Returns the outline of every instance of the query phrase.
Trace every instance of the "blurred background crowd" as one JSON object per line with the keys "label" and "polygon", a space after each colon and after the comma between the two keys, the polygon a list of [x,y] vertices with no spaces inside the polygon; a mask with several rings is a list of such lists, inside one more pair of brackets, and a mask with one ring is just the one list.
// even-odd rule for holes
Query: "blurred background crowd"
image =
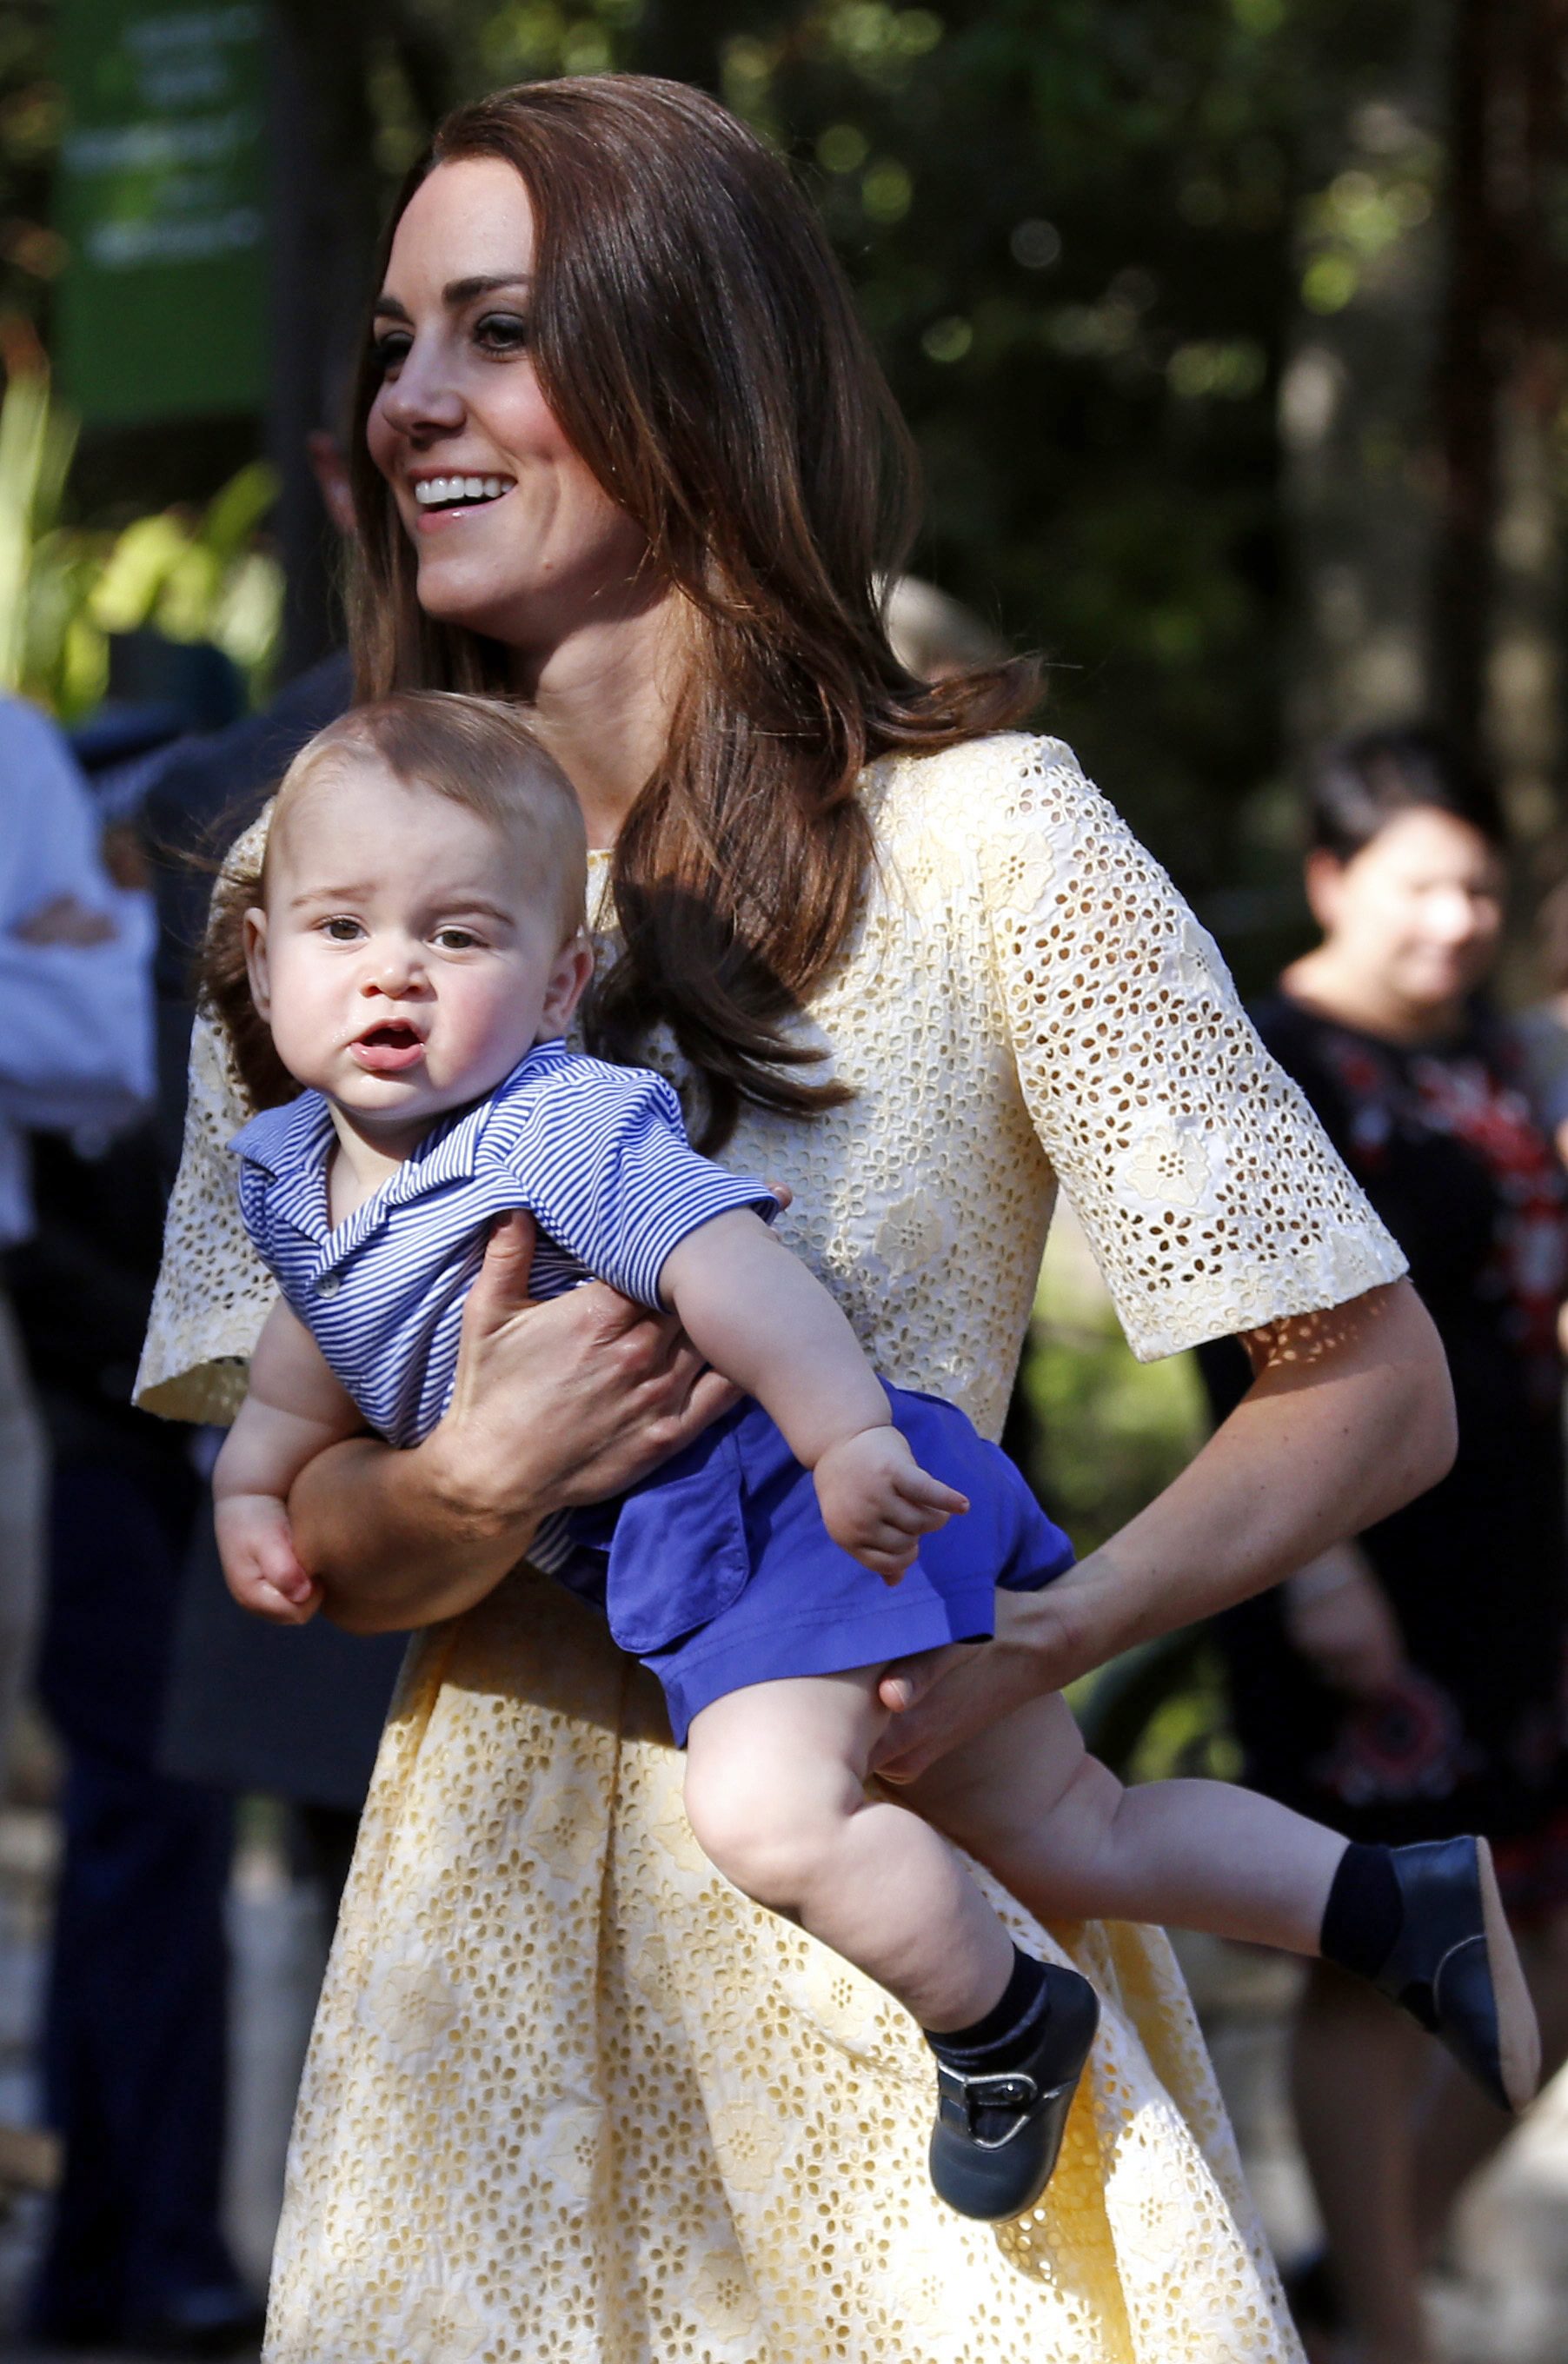
{"label": "blurred background crowd", "polygon": [[[1101,1751],[1135,1773],[1238,1771],[1361,1836],[1495,1831],[1553,2061],[1568,2051],[1568,1589],[1559,1316],[1568,1277],[1568,6],[1541,0],[0,0],[0,2354],[252,2352],[295,2077],[398,1645],[249,1628],[220,1589],[204,1489],[216,1438],[130,1405],[178,1140],[205,873],[300,742],[348,700],[336,591],[349,507],[341,428],[379,212],[447,105],[499,82],[626,67],[702,83],[781,145],[814,191],[925,462],[929,523],[892,611],[901,653],[924,675],[1021,647],[1047,658],[1046,726],[1070,740],[1216,935],[1264,1029],[1406,1247],[1448,1343],[1462,1404],[1462,1465],[1439,1493],[1255,1608],[1107,1668],[1076,1702]],[[1447,2089],[1421,2046],[1334,1982],[1237,1949],[1187,1946],[1189,1970],[1304,2334],[1323,2364],[1551,2364],[1568,2355],[1568,2094],[1555,2085],[1512,2137]],[[1226,1351],[1136,1367],[1070,1219],[1054,1236],[1007,1442],[1081,1548],[1100,1541],[1169,1479],[1237,1389]]]}

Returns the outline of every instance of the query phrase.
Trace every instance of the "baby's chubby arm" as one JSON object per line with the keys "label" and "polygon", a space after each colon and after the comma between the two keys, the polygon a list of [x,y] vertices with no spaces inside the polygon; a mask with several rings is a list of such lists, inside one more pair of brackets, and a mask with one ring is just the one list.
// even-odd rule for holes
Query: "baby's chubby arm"
{"label": "baby's chubby arm", "polygon": [[269,1314],[250,1366],[248,1393],[217,1460],[213,1479],[216,1532],[226,1578],[235,1599],[249,1611],[276,1622],[303,1623],[314,1614],[322,1598],[321,1589],[298,1562],[286,1508],[290,1488],[306,1465],[330,1445],[364,1431],[363,1416],[327,1366],[312,1336],[281,1299]]}
{"label": "baby's chubby arm", "polygon": [[749,1210],[737,1210],[704,1223],[680,1242],[663,1264],[659,1288],[692,1343],[715,1369],[765,1406],[799,1461],[813,1474],[823,1521],[835,1542],[888,1581],[896,1583],[916,1556],[920,1538],[969,1506],[964,1497],[922,1470],[891,1421],[888,1398],[834,1299]]}

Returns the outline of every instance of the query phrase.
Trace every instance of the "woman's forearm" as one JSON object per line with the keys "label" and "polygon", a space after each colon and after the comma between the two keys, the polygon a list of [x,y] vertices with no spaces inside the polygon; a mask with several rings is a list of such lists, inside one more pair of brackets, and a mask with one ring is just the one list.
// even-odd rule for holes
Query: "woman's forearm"
{"label": "woman's forearm", "polygon": [[881,1700],[896,1713],[879,1752],[879,1769],[894,1780],[912,1778],[963,1739],[1043,1692],[1060,1689],[1138,1643],[1209,1616],[1278,1582],[1335,1543],[1376,1522],[1446,1474],[1455,1450],[1454,1411],[1446,1360],[1429,1319],[1407,1283],[1396,1283],[1320,1316],[1300,1317],[1249,1342],[1257,1376],[1248,1395],[1179,1478],[1103,1546],[1039,1593],[999,1593],[995,1641],[987,1652],[958,1651],[893,1667],[882,1680]]}
{"label": "woman's forearm", "polygon": [[538,1517],[513,1502],[499,1509],[486,1507],[456,1483],[438,1434],[416,1451],[398,1451],[372,1437],[359,1437],[333,1446],[308,1465],[289,1494],[289,1515],[297,1556],[323,1587],[323,1612],[350,1632],[401,1631],[457,1614],[485,1597],[527,1551]]}
{"label": "woman's forearm", "polygon": [[1402,1282],[1319,1316],[1300,1318],[1255,1343],[1257,1375],[1249,1393],[1184,1471],[1148,1507],[1045,1595],[1061,1631],[1058,1645],[1072,1662],[1063,1679],[1089,1671],[1127,1647],[1215,1613],[1278,1582],[1342,1539],[1374,1523],[1439,1480],[1452,1462],[1455,1436],[1451,1389],[1441,1344],[1413,1288]]}
{"label": "woman's forearm", "polygon": [[1118,1533],[1037,1599],[1051,1613],[1063,1682],[1092,1671],[1124,1650],[1245,1600],[1437,1484],[1454,1457],[1454,1407],[1443,1347],[1416,1291],[1404,1281],[1326,1313],[1297,1320],[1255,1347],[1260,1367],[1251,1388],[1183,1472]]}

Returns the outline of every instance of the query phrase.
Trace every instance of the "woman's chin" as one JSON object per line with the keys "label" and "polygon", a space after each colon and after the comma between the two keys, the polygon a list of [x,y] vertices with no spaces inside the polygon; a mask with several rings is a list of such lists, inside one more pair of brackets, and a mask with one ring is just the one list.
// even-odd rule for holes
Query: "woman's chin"
{"label": "woman's chin", "polygon": [[495,636],[498,621],[509,602],[491,582],[476,579],[475,570],[459,563],[454,563],[439,556],[421,556],[417,583],[417,595],[420,609],[433,620],[459,625],[478,633]]}

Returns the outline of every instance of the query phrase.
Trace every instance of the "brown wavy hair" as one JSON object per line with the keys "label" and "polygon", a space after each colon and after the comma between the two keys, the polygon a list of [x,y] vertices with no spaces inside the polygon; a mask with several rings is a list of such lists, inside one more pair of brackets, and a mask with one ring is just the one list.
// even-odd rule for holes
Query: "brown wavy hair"
{"label": "brown wavy hair", "polygon": [[[980,666],[935,686],[913,679],[892,656],[884,625],[885,589],[902,568],[919,514],[914,450],[815,215],[782,161],[717,102],[698,89],[652,77],[609,75],[528,84],[455,109],[409,176],[383,240],[382,273],[400,214],[430,171],[463,158],[502,159],[524,181],[537,222],[529,343],[542,390],[563,430],[601,485],[642,528],[651,564],[687,601],[693,654],[677,701],[666,753],[626,817],[613,856],[612,890],[626,952],[597,993],[588,1019],[595,1049],[632,1060],[651,1026],[665,1020],[705,1087],[704,1146],[722,1143],[744,1099],[797,1113],[845,1099],[846,1088],[798,1072],[823,1054],[790,1042],[782,1029],[839,956],[858,909],[873,840],[856,786],[866,762],[890,750],[931,752],[1022,720],[1038,697],[1038,669],[1027,659]],[[357,391],[353,463],[360,537],[352,609],[359,697],[414,686],[516,695],[510,650],[419,609],[414,554],[364,440],[380,368],[368,342]]]}

